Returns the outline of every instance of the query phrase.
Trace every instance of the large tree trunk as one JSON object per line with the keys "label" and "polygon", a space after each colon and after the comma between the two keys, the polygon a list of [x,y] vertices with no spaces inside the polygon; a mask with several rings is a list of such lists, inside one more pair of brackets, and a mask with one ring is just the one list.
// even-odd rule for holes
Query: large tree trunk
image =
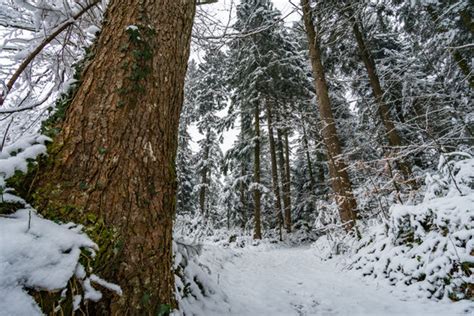
{"label": "large tree trunk", "polygon": [[315,31],[311,9],[308,0],[301,0],[304,22],[309,46],[309,50],[312,68],[315,81],[315,87],[318,99],[319,111],[322,123],[322,136],[327,149],[329,168],[333,190],[336,196],[336,201],[338,205],[341,220],[346,230],[350,230],[355,225],[357,204],[352,192],[352,186],[347,171],[347,167],[341,156],[342,152],[331,107],[324,69],[322,64],[318,38]]}
{"label": "large tree trunk", "polygon": [[280,239],[282,239],[282,234],[283,218],[281,202],[280,189],[278,173],[277,164],[275,144],[273,127],[272,112],[271,103],[267,99],[266,104],[266,109],[267,123],[269,139],[269,143],[271,158],[272,185],[274,196],[275,209],[277,217],[279,227],[280,235]]}
{"label": "large tree trunk", "polygon": [[[362,33],[360,29],[360,23],[351,13],[351,20],[353,28],[353,32],[357,42],[360,54],[368,74],[369,79],[376,102],[378,106],[378,114],[385,128],[389,145],[394,148],[399,147],[402,145],[401,139],[391,118],[389,108],[384,100],[384,93],[381,86],[380,80],[377,73],[375,63],[369,51]],[[406,162],[401,159],[397,159],[397,166],[402,172],[405,178],[409,180],[412,174],[410,166]],[[412,181],[410,181],[412,185],[416,184]]]}
{"label": "large tree trunk", "polygon": [[261,196],[260,187],[261,183],[260,166],[260,119],[259,117],[260,111],[258,103],[255,106],[255,111],[254,115],[255,123],[255,137],[254,160],[254,216],[254,239],[262,239],[261,224]]}
{"label": "large tree trunk", "polygon": [[124,294],[119,298],[113,299],[102,313],[113,315],[156,315],[162,304],[175,305],[172,254],[172,221],[175,210],[176,181],[175,164],[179,119],[183,98],[183,87],[188,58],[195,4],[195,0],[111,0],[104,21],[104,25],[94,50],[95,57],[83,74],[83,81],[67,112],[66,119],[50,153],[51,163],[39,177],[37,196],[43,195],[40,207],[46,212],[62,207],[75,210],[70,215],[92,214],[115,232],[113,237],[118,241],[115,256],[100,273],[121,286]]}

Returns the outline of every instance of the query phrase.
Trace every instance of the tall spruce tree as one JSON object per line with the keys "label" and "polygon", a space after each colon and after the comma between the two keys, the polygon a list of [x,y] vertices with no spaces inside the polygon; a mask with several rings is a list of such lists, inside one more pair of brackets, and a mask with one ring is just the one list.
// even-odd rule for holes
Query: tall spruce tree
{"label": "tall spruce tree", "polygon": [[[307,74],[304,68],[305,62],[298,53],[295,44],[291,39],[280,20],[281,16],[280,12],[274,9],[270,1],[249,1],[242,1],[237,10],[237,21],[234,27],[240,32],[248,35],[236,39],[231,43],[229,56],[231,69],[229,82],[235,93],[234,99],[240,111],[253,114],[254,120],[254,140],[255,144],[254,163],[254,174],[256,182],[254,188],[258,188],[266,179],[257,179],[260,172],[264,178],[268,175],[257,170],[266,169],[266,165],[260,167],[259,158],[264,152],[257,153],[261,148],[261,142],[264,146],[268,142],[268,149],[270,165],[269,169],[273,204],[273,213],[280,227],[285,220],[286,231],[291,231],[291,199],[289,159],[277,159],[278,147],[283,148],[284,155],[289,156],[289,152],[286,141],[284,146],[278,145],[277,136],[277,129],[285,141],[290,128],[280,122],[289,111],[283,109],[294,103],[297,97],[308,96],[308,85]],[[265,115],[266,132],[257,129],[257,123],[260,123],[261,111]],[[257,132],[262,135],[266,134],[268,140],[263,142],[261,137],[255,138]],[[259,199],[260,193],[255,192],[255,199]]]}
{"label": "tall spruce tree", "polygon": [[196,96],[197,66],[195,61],[191,60],[189,64],[185,80],[183,108],[181,112],[179,129],[178,134],[178,147],[176,161],[176,170],[178,187],[177,188],[177,214],[193,214],[196,209],[196,205],[193,193],[196,181],[194,163],[194,157],[190,145],[192,138],[188,130],[191,124],[195,119],[195,105],[194,101]]}
{"label": "tall spruce tree", "polygon": [[210,47],[205,53],[204,60],[199,66],[198,73],[196,77],[195,96],[194,102],[196,107],[197,126],[200,133],[205,136],[198,142],[199,146],[199,150],[196,156],[197,190],[200,211],[202,215],[206,217],[213,208],[215,210],[218,204],[219,186],[216,186],[216,181],[219,181],[221,165],[223,157],[219,144],[218,126],[219,120],[217,113],[225,107],[227,98],[225,82],[219,74],[225,69],[224,63],[226,59],[224,54],[215,47]]}
{"label": "tall spruce tree", "polygon": [[[258,29],[259,31],[244,37],[235,39],[230,45],[229,58],[230,62],[229,83],[234,91],[233,101],[236,109],[242,112],[242,116],[253,116],[253,132],[250,140],[253,142],[253,183],[249,186],[254,195],[254,236],[258,239],[262,238],[261,227],[261,193],[262,195],[260,156],[260,114],[263,105],[265,105],[262,91],[270,79],[262,66],[269,63],[264,61],[270,59],[272,52],[263,44],[268,44],[273,37],[273,26],[278,18],[279,12],[273,9],[271,2],[267,0],[260,1],[252,0],[244,0],[237,6],[237,20],[233,28],[242,33],[252,32]],[[282,211],[276,210],[277,215]]]}
{"label": "tall spruce tree", "polygon": [[314,13],[310,5],[309,0],[301,0],[305,28],[307,35],[310,56],[315,83],[315,88],[318,99],[319,112],[322,123],[322,135],[327,149],[328,163],[331,177],[331,181],[336,200],[339,207],[340,217],[346,230],[350,230],[355,225],[357,204],[353,194],[352,185],[347,170],[347,166],[341,155],[342,153],[340,141],[338,135],[329,97],[328,85],[325,76],[325,70],[322,62],[321,51],[319,41],[320,32],[322,25],[320,24],[316,32],[314,21]]}

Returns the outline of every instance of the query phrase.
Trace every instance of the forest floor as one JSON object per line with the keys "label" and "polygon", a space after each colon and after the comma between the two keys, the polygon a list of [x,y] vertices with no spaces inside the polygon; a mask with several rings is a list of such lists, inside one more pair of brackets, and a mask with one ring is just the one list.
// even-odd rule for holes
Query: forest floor
{"label": "forest floor", "polygon": [[[215,249],[219,247],[209,245],[204,247],[201,257],[209,267],[220,291],[224,292],[227,308],[226,315],[252,316],[329,315],[455,315],[474,313],[468,302],[452,303],[448,301],[438,302],[418,299],[414,297],[409,298],[402,290],[359,277],[350,271],[342,271],[342,263],[337,268],[334,260],[323,261],[318,258],[315,250],[308,247],[273,247],[268,245],[250,246],[240,249]],[[206,311],[206,315],[223,315],[222,304],[218,312]]]}

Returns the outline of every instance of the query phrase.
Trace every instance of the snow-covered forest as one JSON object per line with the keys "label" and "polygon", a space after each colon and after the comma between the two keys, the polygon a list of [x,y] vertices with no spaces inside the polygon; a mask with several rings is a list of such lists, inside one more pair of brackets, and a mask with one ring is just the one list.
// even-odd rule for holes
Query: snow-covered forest
{"label": "snow-covered forest", "polygon": [[468,0],[111,0],[0,0],[0,315],[264,315],[474,315],[474,5]]}

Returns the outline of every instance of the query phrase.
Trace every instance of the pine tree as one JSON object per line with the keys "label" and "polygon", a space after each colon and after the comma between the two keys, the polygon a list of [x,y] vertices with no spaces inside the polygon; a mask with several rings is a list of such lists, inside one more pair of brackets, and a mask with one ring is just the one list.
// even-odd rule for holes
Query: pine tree
{"label": "pine tree", "polygon": [[[233,28],[242,33],[251,32],[257,29],[262,30],[248,36],[234,40],[230,45],[229,60],[230,73],[229,78],[229,84],[235,90],[233,101],[243,116],[253,116],[253,131],[252,136],[254,152],[253,159],[253,182],[250,186],[254,196],[254,208],[255,238],[261,239],[261,192],[262,186],[261,182],[260,149],[260,112],[264,103],[262,93],[271,78],[265,73],[264,65],[268,65],[268,61],[271,57],[272,51],[265,52],[262,48],[269,49],[263,45],[271,42],[273,33],[272,27],[279,14],[273,7],[270,1],[243,0],[237,8],[237,20]],[[245,141],[251,141],[248,137]]]}
{"label": "pine tree", "polygon": [[[385,100],[385,93],[382,87],[375,62],[370,49],[367,44],[366,37],[363,32],[361,20],[357,11],[356,12],[350,8],[345,9],[345,14],[347,14],[352,25],[352,30],[356,40],[359,50],[360,56],[365,66],[374,97],[378,106],[377,111],[381,121],[385,128],[386,132],[386,136],[389,144],[392,148],[396,148],[402,146],[402,140],[391,117],[390,109]],[[410,181],[411,173],[411,169],[407,162],[402,159],[397,159],[397,163],[399,168],[403,173],[405,177]],[[416,184],[411,180],[412,185]]]}
{"label": "pine tree", "polygon": [[195,103],[194,103],[196,92],[197,70],[197,66],[194,60],[190,60],[185,80],[183,108],[181,112],[179,129],[178,134],[178,147],[176,160],[177,180],[178,185],[177,192],[177,214],[194,213],[196,209],[195,202],[193,196],[193,192],[196,180],[194,176],[195,172],[193,163],[194,159],[193,153],[190,146],[191,136],[188,131],[189,126],[195,119]]}
{"label": "pine tree", "polygon": [[252,174],[250,170],[252,162],[250,159],[252,150],[251,145],[248,141],[251,121],[244,116],[241,119],[240,128],[240,132],[234,146],[226,152],[224,159],[224,164],[223,168],[224,174],[230,181],[226,182],[226,186],[224,190],[236,190],[238,193],[238,201],[236,204],[235,224],[240,226],[244,231],[248,223],[250,210],[252,207],[249,195],[249,187],[251,183]]}
{"label": "pine tree", "polygon": [[[238,8],[237,15],[238,19],[234,27],[241,33],[251,33],[243,37],[235,39],[230,46],[230,84],[235,90],[234,101],[242,112],[251,113],[254,118],[254,137],[258,132],[262,136],[266,133],[267,137],[254,139],[256,150],[263,150],[260,154],[254,156],[254,163],[258,163],[259,157],[268,153],[270,165],[268,169],[269,173],[265,172],[267,165],[254,166],[255,173],[260,170],[261,176],[254,188],[270,181],[272,189],[272,201],[273,216],[280,227],[285,223],[286,230],[291,232],[291,183],[290,176],[289,159],[278,161],[276,134],[280,133],[285,141],[288,134],[291,124],[282,124],[282,117],[290,118],[287,114],[291,112],[289,108],[290,104],[295,104],[297,99],[308,98],[310,86],[305,68],[305,61],[296,49],[296,44],[285,29],[280,20],[281,15],[279,11],[274,9],[271,1],[253,1],[249,0],[241,3]],[[261,110],[266,118],[266,131],[257,130],[257,122],[261,117]],[[283,153],[289,155],[289,147],[284,145]],[[283,209],[285,214],[285,220],[283,216]],[[265,146],[268,140],[268,148]],[[255,112],[256,107],[259,113]]]}
{"label": "pine tree", "polygon": [[199,151],[197,157],[196,171],[198,175],[197,187],[198,193],[200,210],[203,216],[207,216],[211,208],[217,207],[219,192],[211,189],[218,180],[223,156],[219,146],[218,127],[219,119],[216,113],[224,108],[226,99],[225,82],[221,79],[220,72],[226,67],[223,63],[226,59],[224,54],[214,47],[211,47],[205,54],[203,62],[199,66],[197,77],[196,89],[194,102],[196,107],[197,125],[199,132],[204,135],[203,139],[199,141]]}
{"label": "pine tree", "polygon": [[[467,120],[473,97],[474,78],[469,59],[470,46],[474,38],[474,32],[472,20],[471,3],[466,1],[444,1],[439,3],[399,1],[392,1],[392,9],[397,18],[403,22],[403,27],[398,30],[405,32],[409,44],[395,57],[398,62],[396,69],[403,67],[407,70],[400,79],[404,84],[401,98],[404,102],[400,110],[408,115],[417,118],[417,124],[411,124],[410,129],[418,130],[417,134],[423,133],[425,143],[433,143],[436,139],[436,151],[454,151],[472,141],[474,134],[472,123]],[[420,126],[426,127],[420,132]],[[457,142],[450,141],[457,138]],[[425,119],[425,123],[420,122]]]}

